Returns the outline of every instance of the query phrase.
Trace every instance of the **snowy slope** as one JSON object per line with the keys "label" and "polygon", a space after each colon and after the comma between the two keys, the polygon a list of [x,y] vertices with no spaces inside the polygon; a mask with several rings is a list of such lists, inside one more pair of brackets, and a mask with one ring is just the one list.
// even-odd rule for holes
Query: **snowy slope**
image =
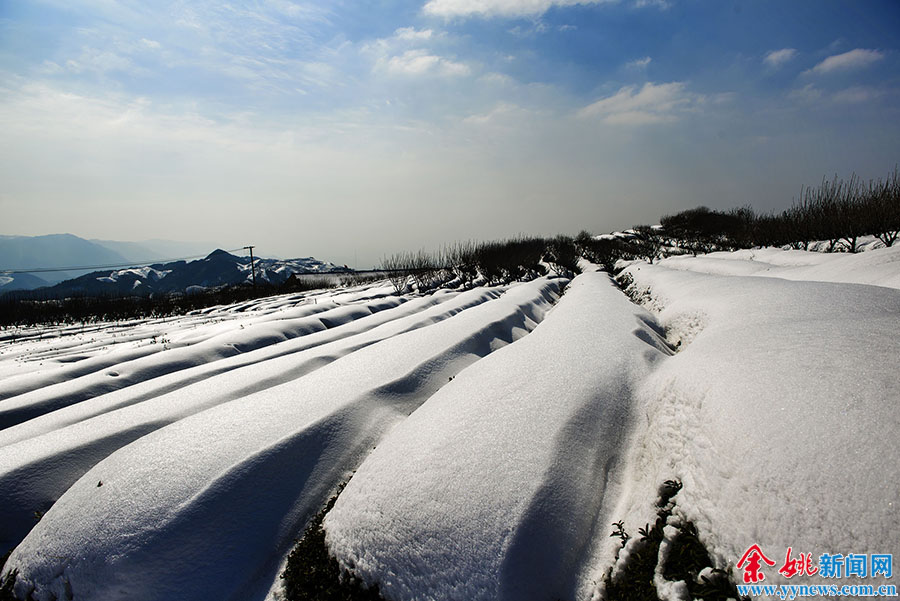
{"label": "snowy slope", "polygon": [[[672,270],[668,259],[658,265],[632,264],[625,272],[633,279],[632,292],[655,310],[671,341],[681,342],[681,350],[642,383],[640,412],[648,416],[638,424],[626,469],[633,480],[617,512],[633,529],[651,519],[646,504],[661,481],[675,476],[685,483],[678,501],[678,510],[694,522],[721,561],[734,563],[752,543],[782,553],[790,545],[796,552],[885,553],[900,539],[900,522],[896,519],[898,448],[900,387],[900,291],[868,285],[788,281],[774,278],[718,276]],[[834,271],[818,270],[816,277],[839,279],[847,273],[840,264]],[[855,276],[871,279],[862,269]]]}
{"label": "snowy slope", "polygon": [[542,279],[514,287],[495,300],[481,303],[435,323],[395,335],[351,353],[300,378],[238,398],[184,418],[135,441],[102,460],[66,491],[13,553],[8,565],[19,570],[18,592],[32,591],[36,599],[62,597],[72,590],[79,598],[182,599],[244,599],[261,585],[268,588],[281,557],[304,522],[389,429],[404,418],[466,365],[528,333],[543,317],[558,284]]}
{"label": "snowy slope", "polygon": [[[28,531],[28,518],[34,510],[44,511],[76,480],[103,457],[147,433],[207,408],[298,378],[346,354],[402,331],[444,319],[464,309],[499,295],[499,291],[482,290],[455,297],[455,293],[443,293],[419,299],[363,317],[354,317],[343,306],[308,319],[321,326],[322,321],[342,317],[346,322],[328,329],[320,329],[284,344],[276,344],[216,361],[193,366],[185,365],[178,371],[105,393],[94,385],[88,386],[87,400],[45,414],[0,432],[0,503],[8,509],[0,519],[0,539],[7,546],[18,542]],[[79,380],[47,388],[58,395],[66,395],[66,388],[75,388]],[[415,315],[415,321],[400,318]],[[360,309],[369,310],[371,305],[363,305]]]}
{"label": "snowy slope", "polygon": [[749,275],[799,280],[870,284],[900,289],[900,245],[853,254],[841,253],[826,253],[770,248],[711,253],[696,257],[684,256],[665,259],[662,263],[669,269],[679,269],[719,275]]}
{"label": "snowy slope", "polygon": [[329,545],[342,563],[394,599],[587,599],[603,597],[603,576],[614,563],[619,540],[609,538],[610,524],[621,519],[632,534],[655,518],[657,489],[665,479],[682,480],[674,513],[693,522],[721,567],[731,566],[752,543],[781,560],[788,545],[797,553],[891,553],[900,533],[896,512],[900,386],[900,265],[898,249],[878,249],[854,256],[764,249],[625,265],[633,302],[600,273],[578,275],[555,307],[559,279],[397,297],[387,284],[269,298],[212,308],[179,318],[22,330],[0,337],[0,553],[17,544],[5,570],[18,569],[17,595],[37,599],[259,599],[276,597],[278,568],[309,517],[357,470],[325,521]]}
{"label": "snowy slope", "polygon": [[633,417],[635,388],[667,350],[650,315],[628,301],[603,272],[578,275],[559,304],[530,336],[472,365],[392,432],[361,466],[324,522],[328,541],[341,563],[395,601],[418,599],[514,600],[572,598],[578,584],[577,575],[595,538],[607,538],[606,526],[612,520],[609,503],[619,491],[616,463],[623,450],[624,434]]}

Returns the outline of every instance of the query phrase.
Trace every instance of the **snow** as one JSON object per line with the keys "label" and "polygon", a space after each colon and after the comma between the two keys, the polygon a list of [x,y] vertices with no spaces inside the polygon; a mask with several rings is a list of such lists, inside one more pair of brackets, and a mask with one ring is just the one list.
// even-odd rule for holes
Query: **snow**
{"label": "snow", "polygon": [[577,276],[556,308],[528,337],[472,365],[432,397],[373,451],[341,494],[325,522],[328,543],[341,563],[395,601],[418,599],[538,599],[569,598],[576,587],[576,570],[596,537],[606,540],[610,490],[619,486],[610,480],[622,451],[623,433],[632,413],[634,388],[667,350],[648,313],[630,303],[603,273],[589,273]]}
{"label": "snow", "polygon": [[[113,271],[107,276],[102,276],[94,278],[98,281],[113,283],[126,276],[131,276],[140,280],[146,280],[157,281],[169,274],[172,270],[158,270],[148,266],[123,269]],[[136,281],[135,284],[138,285],[140,281]]]}
{"label": "snow", "polygon": [[[51,412],[0,432],[0,447],[6,446],[8,461],[0,456],[0,498],[8,511],[0,525],[0,540],[18,541],[27,531],[27,523],[20,518],[30,515],[38,507],[42,512],[95,463],[115,450],[152,431],[210,407],[295,379],[347,354],[401,332],[443,320],[465,309],[498,297],[502,289],[481,289],[458,295],[445,291],[356,319],[344,311],[346,322],[329,330],[320,330],[286,344],[277,344],[215,362],[190,367],[104,394],[95,393],[86,400],[63,409]],[[72,383],[58,387],[57,395],[66,395]]]}
{"label": "snow", "polygon": [[304,522],[383,435],[468,364],[526,334],[541,320],[558,284],[542,279],[513,287],[497,299],[481,303],[434,323],[433,316],[424,316],[425,326],[400,333],[355,351],[300,378],[260,390],[184,418],[140,438],[100,461],[64,493],[11,556],[7,567],[19,568],[18,591],[31,593],[39,600],[65,596],[67,590],[82,598],[101,599],[125,595],[133,599],[245,598],[264,581],[267,589],[279,562]]}
{"label": "snow", "polygon": [[799,280],[870,284],[900,289],[900,245],[878,250],[852,254],[846,253],[822,253],[797,250],[783,250],[771,248],[712,253],[697,257],[673,257],[664,260],[664,265],[671,269],[679,269],[719,275],[749,275]]}
{"label": "snow", "polygon": [[[655,519],[657,490],[665,479],[682,481],[660,554],[669,554],[674,522],[691,520],[720,568],[728,568],[754,543],[780,563],[788,546],[798,553],[891,553],[900,533],[896,503],[900,384],[900,246],[852,254],[759,249],[622,264],[631,299],[588,263],[559,299],[557,279],[396,297],[387,282],[336,290],[293,294],[214,307],[176,318],[8,330],[0,341],[0,554],[16,546],[4,570],[18,570],[17,596],[37,599],[278,599],[278,572],[295,538],[341,484],[350,479],[324,523],[329,545],[341,564],[393,599],[602,599],[604,575],[621,573],[630,551],[608,535],[618,519],[631,534]],[[663,598],[684,598],[685,585],[665,581],[658,567],[655,579]],[[766,582],[783,582],[773,567]]]}
{"label": "snow", "polygon": [[[900,464],[900,450],[894,442],[900,427],[897,409],[900,387],[897,357],[900,352],[900,292],[889,287],[687,273],[670,269],[671,259],[656,265],[634,263],[624,271],[634,279],[633,292],[655,309],[671,340],[683,340],[681,352],[666,361],[642,384],[640,412],[648,417],[638,422],[627,466],[634,480],[617,513],[636,526],[649,520],[641,509],[661,481],[674,477],[683,480],[684,488],[678,496],[678,511],[696,524],[719,561],[735,561],[752,543],[782,553],[790,545],[798,552],[880,553],[900,538],[900,524],[896,519],[896,466]],[[855,256],[847,255],[830,263],[834,271],[819,270],[813,275],[838,280],[850,273],[839,263],[855,261]],[[874,262],[873,273],[896,261]],[[866,254],[896,256],[891,248]],[[853,279],[871,279],[863,271]]]}

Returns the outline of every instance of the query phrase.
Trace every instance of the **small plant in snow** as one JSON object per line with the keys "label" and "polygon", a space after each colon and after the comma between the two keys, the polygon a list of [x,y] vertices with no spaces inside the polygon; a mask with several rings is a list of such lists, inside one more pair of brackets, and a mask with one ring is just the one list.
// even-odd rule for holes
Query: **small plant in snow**
{"label": "small plant in snow", "polygon": [[624,548],[630,538],[630,537],[624,529],[624,521],[621,520],[612,524],[615,528],[609,537],[617,537],[621,539],[621,546]]}
{"label": "small plant in snow", "polygon": [[[614,579],[610,569],[605,578],[606,597],[611,601],[659,601],[655,581],[658,566],[665,580],[676,582],[684,580],[691,599],[709,601],[723,601],[740,598],[729,574],[723,570],[714,568],[710,555],[700,540],[695,526],[689,520],[676,524],[677,534],[669,541],[664,563],[660,565],[660,548],[665,538],[664,529],[673,513],[675,505],[674,498],[682,488],[682,482],[675,480],[668,480],[659,488],[657,502],[657,519],[653,526],[647,525],[639,530],[641,539],[630,544],[630,552],[623,568]],[[621,537],[624,548],[630,537],[625,533],[623,520],[613,524],[615,529],[611,535]]]}

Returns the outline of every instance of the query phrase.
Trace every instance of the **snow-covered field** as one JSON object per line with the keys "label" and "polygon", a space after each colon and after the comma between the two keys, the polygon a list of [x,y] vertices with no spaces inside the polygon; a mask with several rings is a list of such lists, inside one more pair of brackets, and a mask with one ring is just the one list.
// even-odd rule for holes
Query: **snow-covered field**
{"label": "snow-covered field", "polygon": [[584,599],[603,596],[603,576],[614,563],[619,542],[609,537],[612,522],[623,520],[631,533],[655,519],[657,487],[667,479],[681,480],[675,515],[693,522],[721,568],[734,564],[752,543],[782,558],[788,545],[797,553],[893,553],[900,538],[896,486],[900,450],[900,247],[847,256],[768,249],[633,263],[624,270],[630,298],[605,273],[589,270],[570,281],[556,279],[398,297],[387,284],[277,297],[212,309],[184,317],[3,336],[0,348],[0,555],[15,546],[5,571],[18,570],[17,595],[37,599],[138,600],[279,598],[279,573],[294,540],[340,485],[350,479],[324,523],[328,544],[340,563],[393,600]]}

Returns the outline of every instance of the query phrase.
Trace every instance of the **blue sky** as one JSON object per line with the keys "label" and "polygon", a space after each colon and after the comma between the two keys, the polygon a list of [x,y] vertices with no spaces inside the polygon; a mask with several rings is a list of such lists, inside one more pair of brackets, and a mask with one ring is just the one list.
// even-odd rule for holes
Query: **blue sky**
{"label": "blue sky", "polygon": [[440,0],[310,3],[275,0],[243,3],[94,0],[0,1],[0,205],[6,234],[66,233],[108,239],[170,238],[208,241],[227,248],[253,243],[263,255],[308,256],[368,266],[392,251],[436,247],[455,240],[619,229],[700,204],[723,209],[752,203],[759,211],[785,208],[802,188],[834,174],[884,178],[900,160],[900,3],[871,1],[614,0],[574,3],[567,0]]}

